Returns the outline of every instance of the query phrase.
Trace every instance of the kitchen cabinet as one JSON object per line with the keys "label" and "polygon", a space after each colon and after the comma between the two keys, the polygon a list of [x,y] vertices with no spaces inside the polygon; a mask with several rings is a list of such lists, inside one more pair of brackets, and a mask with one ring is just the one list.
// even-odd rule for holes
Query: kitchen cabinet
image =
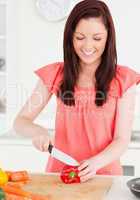
{"label": "kitchen cabinet", "polygon": [[140,151],[140,147],[138,148],[132,148],[134,149],[130,148],[128,149],[121,158],[121,162],[123,166],[135,167],[134,168],[134,175],[136,176],[140,176],[140,164],[139,159]]}

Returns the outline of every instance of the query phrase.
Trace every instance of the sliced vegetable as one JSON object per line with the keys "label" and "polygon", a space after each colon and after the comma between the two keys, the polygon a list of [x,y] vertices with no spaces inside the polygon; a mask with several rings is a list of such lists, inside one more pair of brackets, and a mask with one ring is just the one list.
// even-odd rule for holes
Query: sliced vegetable
{"label": "sliced vegetable", "polygon": [[5,193],[6,199],[4,200],[48,200],[50,199],[46,196],[41,195],[37,194],[31,194],[31,196],[29,197],[25,197],[13,194],[7,193]]}
{"label": "sliced vegetable", "polygon": [[1,187],[5,193],[8,193],[17,195],[25,197],[28,197],[29,198],[31,193],[29,192],[27,192],[20,188],[8,185],[8,184],[2,186]]}
{"label": "sliced vegetable", "polygon": [[3,185],[8,182],[8,177],[6,173],[1,169],[0,170],[0,185]]}
{"label": "sliced vegetable", "polygon": [[10,180],[13,181],[28,181],[30,179],[29,176],[28,172],[24,170],[25,171],[19,171],[11,172],[10,176]]}
{"label": "sliced vegetable", "polygon": [[[27,171],[4,171],[0,170],[0,180],[2,184],[0,186],[0,200],[48,200],[48,197],[39,194],[28,192],[22,189],[22,186],[27,183],[30,179]],[[4,177],[7,177],[7,179],[2,178]]]}
{"label": "sliced vegetable", "polygon": [[4,191],[0,188],[0,200],[5,200],[6,198]]}
{"label": "sliced vegetable", "polygon": [[7,193],[5,193],[6,197],[6,200],[31,200],[31,198],[21,196],[13,194]]}
{"label": "sliced vegetable", "polygon": [[67,184],[74,183],[80,183],[80,177],[78,176],[79,170],[78,171],[78,166],[71,166],[67,165],[65,166],[64,166],[63,170],[61,172],[60,177],[63,182]]}
{"label": "sliced vegetable", "polygon": [[12,182],[11,181],[6,184],[8,185],[20,188],[26,184],[27,182],[24,181]]}

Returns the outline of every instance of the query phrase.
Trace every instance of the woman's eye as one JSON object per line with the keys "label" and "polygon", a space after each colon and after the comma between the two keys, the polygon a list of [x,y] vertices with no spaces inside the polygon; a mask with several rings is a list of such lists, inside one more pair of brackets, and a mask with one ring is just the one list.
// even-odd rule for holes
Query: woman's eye
{"label": "woman's eye", "polygon": [[102,39],[100,38],[94,38],[94,40],[99,41]]}
{"label": "woman's eye", "polygon": [[77,40],[83,40],[85,38],[76,37]]}

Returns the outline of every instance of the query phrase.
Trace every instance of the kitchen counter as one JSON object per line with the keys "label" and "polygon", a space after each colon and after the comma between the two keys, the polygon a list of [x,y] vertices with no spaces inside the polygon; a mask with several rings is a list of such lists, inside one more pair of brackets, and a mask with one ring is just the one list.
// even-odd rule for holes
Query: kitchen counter
{"label": "kitchen counter", "polygon": [[[114,179],[113,184],[105,199],[106,200],[135,200],[137,199],[129,190],[126,184],[126,182],[130,179],[134,178],[135,177],[121,176],[115,176]],[[0,144],[1,146],[6,145],[15,145],[15,146],[19,145],[28,146],[28,148],[30,148],[32,144],[31,140],[28,138],[23,137],[16,135],[13,134],[13,131],[12,134],[8,134],[6,135],[0,136]],[[140,142],[134,142],[132,141],[129,146],[129,148],[135,149],[136,148],[140,149]],[[7,164],[6,162],[7,166],[9,166],[8,162]],[[45,159],[44,158],[46,164],[46,157]],[[37,152],[34,152],[35,156],[36,155],[35,153]],[[26,165],[27,165],[27,160],[26,163],[25,161]],[[41,166],[38,168],[41,169]],[[11,168],[15,169],[13,167],[13,166]],[[41,155],[40,153],[39,158]],[[42,164],[41,164],[42,166],[44,165]],[[18,167],[21,168],[21,166]],[[36,171],[35,169],[34,171]],[[51,131],[50,132],[51,134]],[[29,153],[28,154],[29,156]],[[30,164],[29,165],[30,167]],[[23,168],[23,165],[22,166]],[[44,170],[44,167],[43,168]]]}
{"label": "kitchen counter", "polygon": [[[104,200],[137,200],[137,198],[133,195],[129,189],[126,184],[128,180],[135,178],[132,176],[103,176],[101,177],[106,177],[113,178],[113,184],[111,188],[107,194]],[[51,174],[55,174],[53,173],[48,173]],[[99,176],[97,175],[96,175],[97,177]],[[58,175],[57,173],[56,175]]]}
{"label": "kitchen counter", "polygon": [[[137,198],[133,195],[129,189],[126,184],[128,180],[135,178],[132,176],[103,176],[101,177],[106,177],[113,178],[113,184],[111,188],[107,194],[104,200],[137,200]],[[96,175],[97,177],[99,176],[97,175]]]}
{"label": "kitchen counter", "polygon": [[127,181],[135,177],[118,176],[119,177],[115,177],[114,180],[113,184],[105,199],[106,200],[137,200],[137,199],[130,191],[126,184]]}

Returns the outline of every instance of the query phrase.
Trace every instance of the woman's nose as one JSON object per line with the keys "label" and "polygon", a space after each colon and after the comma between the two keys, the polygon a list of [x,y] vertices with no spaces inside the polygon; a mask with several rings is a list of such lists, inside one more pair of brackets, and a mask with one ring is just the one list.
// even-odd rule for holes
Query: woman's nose
{"label": "woman's nose", "polygon": [[88,51],[89,51],[93,50],[94,46],[93,41],[90,40],[86,40],[84,44],[84,49]]}

